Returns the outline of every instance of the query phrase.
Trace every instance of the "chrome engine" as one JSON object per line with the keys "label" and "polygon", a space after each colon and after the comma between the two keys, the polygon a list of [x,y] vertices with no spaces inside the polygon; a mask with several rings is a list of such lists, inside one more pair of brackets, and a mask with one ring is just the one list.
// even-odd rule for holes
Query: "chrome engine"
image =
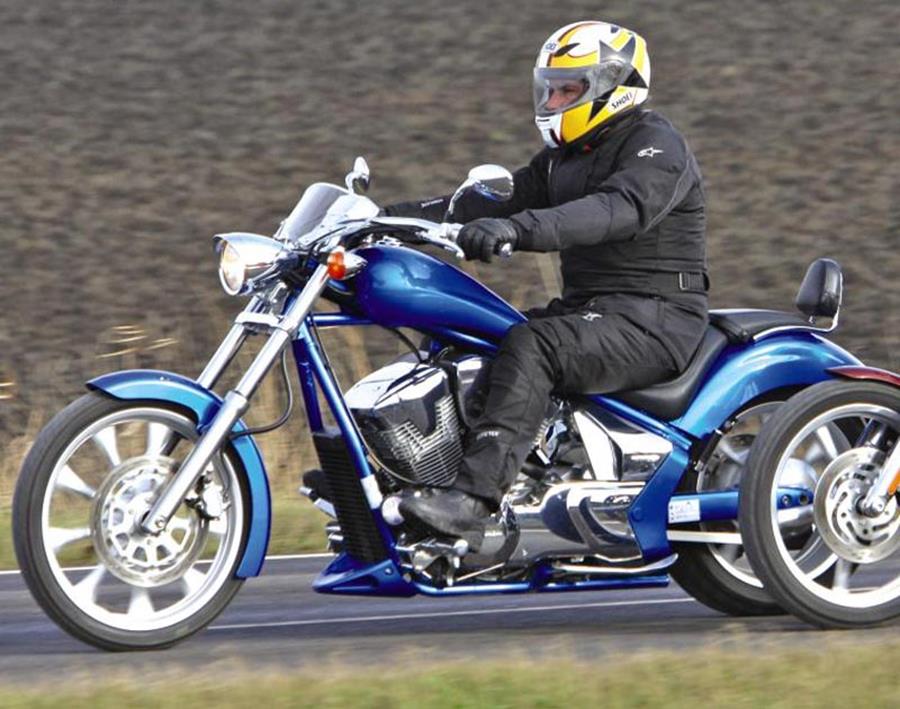
{"label": "chrome engine", "polygon": [[356,383],[344,396],[366,442],[390,474],[404,482],[439,487],[451,484],[462,456],[462,430],[448,375],[443,369],[411,361],[398,361],[376,371]]}
{"label": "chrome engine", "polygon": [[[560,403],[542,425],[536,439],[533,454],[506,497],[478,553],[465,555],[462,569],[475,576],[481,570],[501,564],[508,570],[527,568],[542,559],[552,559],[565,564],[576,558],[599,574],[608,565],[633,565],[642,558],[628,518],[628,510],[648,479],[672,450],[668,441],[643,430],[603,409],[573,409]],[[391,477],[403,482],[424,486],[450,486],[462,455],[462,437],[479,412],[481,385],[487,359],[465,355],[428,365],[411,359],[397,361],[367,376],[348,391],[345,398],[367,444]]]}

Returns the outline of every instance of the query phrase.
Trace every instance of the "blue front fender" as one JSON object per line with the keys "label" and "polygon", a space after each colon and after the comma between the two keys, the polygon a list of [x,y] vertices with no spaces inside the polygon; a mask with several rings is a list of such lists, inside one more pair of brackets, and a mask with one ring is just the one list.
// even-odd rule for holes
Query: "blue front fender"
{"label": "blue front fender", "polygon": [[[87,386],[93,390],[101,391],[117,399],[126,400],[150,400],[170,403],[188,410],[194,414],[199,428],[206,427],[223,404],[220,397],[189,378],[168,372],[153,370],[127,370],[101,376],[88,382]],[[236,577],[243,578],[258,575],[261,569],[269,541],[271,518],[271,502],[268,480],[261,454],[251,436],[243,436],[234,440],[232,444],[241,461],[248,491],[250,513],[248,521],[249,529],[245,551],[236,571]],[[233,428],[234,432],[246,430],[246,426],[240,420]]]}
{"label": "blue front fender", "polygon": [[755,342],[749,346],[733,346],[728,348],[705,379],[688,409],[679,419],[670,422],[673,427],[701,439],[709,435],[733,414],[751,401],[779,389],[804,387],[834,377],[827,369],[844,365],[859,365],[859,360],[835,344],[814,334],[803,332],[787,332]]}

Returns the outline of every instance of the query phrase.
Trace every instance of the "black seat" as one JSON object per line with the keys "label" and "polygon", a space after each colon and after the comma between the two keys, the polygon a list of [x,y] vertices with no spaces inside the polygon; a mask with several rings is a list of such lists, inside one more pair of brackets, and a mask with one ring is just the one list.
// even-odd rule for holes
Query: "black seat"
{"label": "black seat", "polygon": [[709,326],[686,370],[677,378],[642,389],[612,393],[610,397],[651,414],[663,420],[670,420],[680,417],[692,399],[704,375],[728,343],[728,339],[724,333],[716,327]]}
{"label": "black seat", "polygon": [[810,321],[797,313],[769,310],[759,310],[745,309],[743,310],[710,310],[709,315],[710,324],[723,331],[731,342],[739,344],[748,343],[755,337],[766,331],[778,328],[822,329],[813,327]]}

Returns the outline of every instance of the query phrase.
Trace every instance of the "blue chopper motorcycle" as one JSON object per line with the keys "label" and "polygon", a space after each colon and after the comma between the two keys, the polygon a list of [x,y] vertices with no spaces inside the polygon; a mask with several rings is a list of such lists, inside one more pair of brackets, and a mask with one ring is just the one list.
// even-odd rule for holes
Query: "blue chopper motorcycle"
{"label": "blue chopper motorcycle", "polygon": [[[738,525],[738,490],[752,443],[764,422],[795,392],[836,376],[831,370],[861,363],[822,335],[836,326],[842,283],[837,263],[821,259],[811,266],[797,299],[802,314],[763,310],[715,311],[693,360],[678,378],[642,390],[554,398],[529,457],[474,554],[463,540],[438,537],[403,520],[397,506],[401,495],[451,483],[481,397],[487,366],[508,329],[526,318],[457,267],[410,246],[431,244],[462,256],[454,240],[460,225],[384,216],[367,196],[368,168],[360,157],[343,186],[311,184],[273,238],[243,233],[217,235],[220,280],[227,293],[251,298],[197,380],[160,370],[120,371],[91,380],[86,394],[55,416],[40,434],[24,462],[14,497],[14,544],[24,578],[38,603],[59,626],[81,640],[112,651],[170,646],[204,627],[224,609],[246,578],[260,574],[269,537],[271,510],[265,463],[243,418],[262,379],[280,361],[287,384],[287,349],[291,349],[321,469],[306,472],[302,490],[328,516],[328,541],[336,555],[313,583],[317,592],[395,596],[548,592],[662,586],[673,576],[695,599],[735,616],[781,612],[747,562]],[[412,350],[341,392],[319,338],[321,329],[373,325],[393,330]],[[819,552],[807,544],[812,494],[801,464],[781,471],[775,497],[794,560]],[[451,203],[470,189],[486,199],[509,199],[514,182],[506,169],[485,164],[472,170]],[[234,387],[221,398],[212,388],[250,335],[262,339],[260,350]],[[826,453],[812,444],[801,453],[810,462]],[[401,328],[424,334],[423,344],[414,344]],[[323,297],[338,309],[313,311]],[[831,328],[816,324],[818,317],[831,318]]]}

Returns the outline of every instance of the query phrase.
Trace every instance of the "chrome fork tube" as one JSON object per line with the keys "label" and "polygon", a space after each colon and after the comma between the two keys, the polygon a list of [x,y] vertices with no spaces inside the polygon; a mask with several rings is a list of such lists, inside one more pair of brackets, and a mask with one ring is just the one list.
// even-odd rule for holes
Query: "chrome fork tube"
{"label": "chrome fork tube", "polygon": [[[247,329],[242,323],[235,323],[226,336],[197,379],[198,383],[205,388],[210,389],[214,386],[223,372],[247,338]],[[252,312],[256,309],[259,299],[254,297],[243,312]]]}
{"label": "chrome fork tube", "polygon": [[187,456],[176,474],[167,484],[141,523],[141,528],[146,532],[155,533],[163,530],[214,454],[226,439],[235,424],[247,409],[250,398],[283,349],[292,338],[323,290],[328,280],[327,266],[320,265],[313,273],[300,295],[288,309],[235,388],[226,395],[222,405],[207,429]]}

